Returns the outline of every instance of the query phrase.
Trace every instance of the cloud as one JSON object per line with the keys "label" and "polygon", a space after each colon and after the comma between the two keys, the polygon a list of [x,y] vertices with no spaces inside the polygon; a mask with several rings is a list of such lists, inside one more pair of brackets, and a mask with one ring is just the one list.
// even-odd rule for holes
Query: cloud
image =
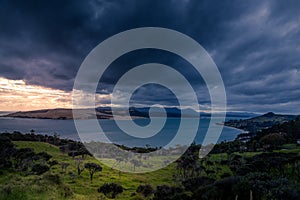
{"label": "cloud", "polygon": [[61,90],[48,88],[40,86],[27,85],[23,80],[12,80],[0,77],[0,93],[1,99],[0,110],[10,111],[17,110],[30,110],[35,109],[58,108],[71,108],[71,94],[67,92]]}
{"label": "cloud", "polygon": [[[12,80],[0,77],[0,103],[0,110],[5,111],[20,111],[33,110],[53,108],[72,108],[72,93],[70,90],[69,92],[57,89],[48,88],[43,86],[31,85],[26,84],[23,80]],[[75,99],[76,100],[81,102],[81,107],[77,108],[90,108],[89,102],[84,103],[88,96],[93,95],[95,100],[93,103],[97,105],[100,104],[109,104],[108,101],[111,98],[109,94],[97,94],[95,95],[86,93],[78,92]],[[85,104],[89,106],[84,106]]]}
{"label": "cloud", "polygon": [[[95,46],[107,38],[117,33],[133,28],[148,26],[156,26],[174,29],[190,36],[200,43],[210,54],[218,66],[224,81],[227,93],[229,110],[243,110],[261,112],[272,110],[279,112],[300,113],[299,100],[299,92],[300,40],[300,2],[295,0],[285,2],[268,0],[263,2],[257,0],[244,2],[236,1],[217,1],[201,0],[177,1],[173,0],[159,1],[154,0],[136,1],[79,0],[55,1],[18,1],[2,0],[0,8],[0,76],[12,80],[24,80],[25,84],[43,87],[68,93],[72,90],[74,79],[82,61]],[[134,64],[143,64],[149,61],[155,61],[170,65],[184,73],[192,82],[199,97],[199,102],[205,106],[210,102],[206,87],[200,77],[196,75],[189,65],[180,59],[165,52],[137,51],[129,54],[115,62],[102,80],[103,87],[98,89],[99,93],[109,95],[115,81]],[[168,92],[162,93],[159,88],[154,87],[136,96],[138,102],[144,101],[148,103],[168,103],[168,99],[172,99]],[[160,99],[153,98],[154,92],[160,92]]]}

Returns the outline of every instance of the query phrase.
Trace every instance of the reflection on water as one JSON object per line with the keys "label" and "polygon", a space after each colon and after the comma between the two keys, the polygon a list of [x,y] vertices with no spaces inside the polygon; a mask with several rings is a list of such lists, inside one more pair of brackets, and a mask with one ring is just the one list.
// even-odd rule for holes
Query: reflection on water
{"label": "reflection on water", "polygon": [[[112,142],[131,147],[137,146],[142,147],[149,145],[153,147],[158,147],[163,146],[169,142],[174,137],[177,132],[180,121],[178,118],[169,118],[163,129],[158,134],[148,138],[134,138],[123,132],[118,128],[113,120],[100,120],[99,123],[105,132],[107,134],[101,133],[95,133],[92,126],[88,126],[90,120],[82,120],[86,125],[85,134],[81,134],[81,139],[84,141],[105,141],[105,138],[109,138]],[[73,120],[60,120],[13,118],[0,118],[0,132],[8,132],[19,131],[22,133],[29,133],[33,129],[35,133],[52,135],[57,132],[62,138],[68,138],[76,140],[80,139],[77,133]],[[234,140],[238,134],[243,131],[227,127],[224,127],[218,142]],[[200,125],[195,140],[197,144],[201,143],[207,131],[208,125],[210,120],[207,118],[201,118]],[[150,119],[137,119],[136,123],[143,126],[148,124]],[[216,118],[214,121],[214,126],[212,130],[218,126],[216,123],[222,123]],[[180,140],[182,144],[186,144],[185,137],[181,137]],[[194,123],[193,119],[188,119],[190,123]],[[208,135],[208,137],[213,137],[213,135]],[[189,132],[188,127],[186,132]]]}

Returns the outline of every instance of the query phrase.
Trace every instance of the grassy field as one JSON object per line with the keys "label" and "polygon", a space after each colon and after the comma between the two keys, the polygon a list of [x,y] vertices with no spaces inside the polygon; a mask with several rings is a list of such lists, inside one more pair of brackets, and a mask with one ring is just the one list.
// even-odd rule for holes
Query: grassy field
{"label": "grassy field", "polygon": [[[110,182],[118,183],[122,185],[124,189],[123,193],[119,195],[116,199],[141,199],[137,194],[136,198],[132,196],[140,184],[151,184],[154,188],[158,185],[166,184],[170,185],[174,184],[172,180],[175,164],[171,165],[163,169],[154,172],[142,174],[120,173],[102,164],[94,158],[89,156],[86,158],[84,162],[92,162],[100,164],[104,169],[100,172],[96,172],[92,183],[90,182],[88,170],[84,170],[81,175],[73,179],[70,173],[76,173],[77,171],[75,161],[69,156],[61,152],[58,147],[52,145],[47,143],[35,142],[27,142],[19,141],[13,143],[19,148],[33,148],[36,153],[45,152],[53,156],[51,160],[56,160],[60,163],[67,163],[71,164],[67,168],[66,172],[63,172],[60,164],[52,166],[50,171],[41,176],[33,175],[24,176],[24,174],[19,174],[7,172],[4,175],[0,176],[0,183],[2,190],[11,190],[12,195],[10,195],[11,199],[66,199],[65,196],[69,199],[107,199],[104,195],[97,192],[97,190],[103,183]],[[52,184],[51,175],[57,175],[60,177],[62,184]]]}
{"label": "grassy field", "polygon": [[[85,158],[84,163],[91,162],[100,164],[104,169],[100,172],[96,172],[92,183],[90,182],[88,170],[84,170],[78,177],[75,161],[73,158],[61,152],[58,147],[47,143],[37,142],[27,142],[19,141],[14,143],[17,148],[32,148],[37,153],[42,152],[46,152],[52,156],[51,160],[57,160],[59,164],[52,166],[50,170],[42,175],[27,175],[23,173],[18,173],[11,171],[6,171],[0,175],[0,199],[9,199],[13,200],[18,199],[34,199],[38,200],[43,199],[78,199],[82,200],[91,199],[108,199],[105,196],[97,191],[99,187],[105,183],[119,183],[124,189],[123,193],[118,195],[116,199],[146,199],[135,192],[138,186],[142,184],[150,184],[154,189],[158,185],[164,185],[177,186],[180,184],[173,179],[176,172],[176,164],[174,163],[164,168],[154,172],[141,174],[123,173],[106,166],[91,156]],[[232,174],[229,165],[219,164],[231,158],[227,153],[221,153],[219,154],[211,154],[204,158],[204,164],[205,168],[216,172],[213,178],[219,179],[223,173]],[[281,148],[283,149],[276,152],[291,153],[289,152],[300,153],[300,147],[293,144],[287,144]],[[263,152],[250,152],[240,153],[236,152],[235,154],[244,157],[250,157]],[[61,163],[68,163],[69,165],[66,170],[62,170]],[[202,171],[204,176],[209,175]]]}

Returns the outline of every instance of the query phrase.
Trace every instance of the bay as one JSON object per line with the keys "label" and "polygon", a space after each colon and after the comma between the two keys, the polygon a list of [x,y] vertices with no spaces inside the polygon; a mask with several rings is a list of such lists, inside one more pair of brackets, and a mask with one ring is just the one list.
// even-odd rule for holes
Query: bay
{"label": "bay", "polygon": [[[20,118],[0,118],[0,132],[9,132],[18,131],[22,133],[30,133],[31,129],[37,134],[52,135],[57,134],[62,138],[85,141],[97,141],[97,137],[101,142],[105,131],[105,136],[113,143],[120,144],[131,147],[146,147],[144,146],[160,147],[166,145],[177,133],[180,122],[180,118],[171,118],[167,120],[163,129],[158,133],[152,137],[146,138],[139,138],[133,137],[125,133],[115,124],[114,120],[98,120],[103,130],[101,133],[97,132],[89,126],[90,120],[82,120],[86,125],[86,132],[79,135],[77,131],[73,120],[60,120],[42,119]],[[201,118],[194,141],[198,144],[202,143],[205,136],[210,137],[207,133],[210,118]],[[217,138],[218,143],[224,141],[231,141],[235,139],[237,135],[244,131],[237,129],[224,126],[221,135]],[[150,122],[149,119],[136,119],[135,123],[141,126],[145,126]],[[222,121],[216,118],[217,119],[213,119],[212,134]],[[186,127],[187,134],[181,138],[183,144],[185,143],[185,139],[189,138],[189,127]],[[189,123],[194,123],[193,118],[189,119]],[[127,119],[122,123],[127,123]]]}

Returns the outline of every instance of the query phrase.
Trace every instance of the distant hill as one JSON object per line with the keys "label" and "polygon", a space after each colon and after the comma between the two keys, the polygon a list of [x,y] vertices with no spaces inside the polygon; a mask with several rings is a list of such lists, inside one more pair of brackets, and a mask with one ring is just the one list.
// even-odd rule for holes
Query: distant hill
{"label": "distant hill", "polygon": [[259,116],[260,115],[255,113],[249,112],[227,112],[226,115],[228,117],[243,118],[251,118]]}
{"label": "distant hill", "polygon": [[[72,109],[66,109],[59,108],[55,109],[48,109],[29,111],[11,113],[1,116],[2,117],[25,118],[53,119],[63,119],[67,120],[69,119],[73,119]],[[169,117],[180,117],[182,113],[182,117],[198,117],[199,113],[191,109],[181,110],[177,108],[166,108],[167,113]],[[129,109],[130,115],[134,118],[149,118],[149,107],[145,107],[139,108],[132,107]],[[98,107],[96,109],[96,114],[98,119],[110,119],[113,117],[111,107]],[[94,110],[92,109],[81,109],[76,111],[80,114],[79,119],[92,119],[94,115]],[[126,108],[116,108],[116,118],[122,119],[126,116],[127,112]],[[159,108],[153,108],[154,112],[152,113],[154,117],[159,117],[164,115]]]}
{"label": "distant hill", "polygon": [[[58,109],[48,109],[29,111],[11,113],[0,116],[1,117],[26,118],[52,119],[64,119],[66,120],[73,119],[72,109],[56,108]],[[76,110],[80,113],[79,119],[90,119],[94,118],[94,113],[96,109],[96,115],[98,119],[112,119],[113,117],[112,111],[110,107],[98,107],[95,109],[80,109]],[[198,112],[192,109],[180,109],[176,107],[166,107],[165,110],[168,117],[178,118],[182,117],[189,118],[193,118],[201,116],[202,117],[210,117],[211,115],[210,113]],[[136,118],[149,118],[149,111],[150,107],[130,107],[129,110],[131,117]],[[243,118],[256,116],[252,113],[234,112],[229,112],[225,115],[228,117],[238,117]],[[124,108],[116,108],[116,114],[115,118],[120,119],[126,119],[127,113],[128,111]],[[162,117],[165,113],[158,107],[152,107],[151,109],[152,113],[151,113],[153,117]]]}
{"label": "distant hill", "polygon": [[[165,110],[169,118],[170,117],[178,118],[181,117],[191,117],[191,118],[200,116],[200,113],[192,109],[179,109],[176,107],[166,107]],[[145,117],[149,117],[149,113],[150,107],[138,107],[140,108],[135,107],[131,107],[130,110],[131,115],[135,114],[144,116]],[[152,107],[152,116],[155,117],[160,117],[164,115],[162,111],[157,107]]]}
{"label": "distant hill", "polygon": [[260,130],[268,128],[278,124],[281,124],[288,121],[295,120],[300,115],[286,115],[276,114],[272,112],[270,112],[263,115],[255,117],[249,119],[241,120],[230,120],[226,122],[225,123],[226,126],[229,126],[241,129],[247,131],[252,132],[256,132]]}
{"label": "distant hill", "polygon": [[[167,114],[168,117],[179,118],[181,117],[186,118],[207,117],[211,117],[211,113],[207,112],[198,112],[190,108],[184,109],[180,109],[176,107],[164,107],[165,113],[161,108],[153,106],[155,107],[151,107],[151,111],[152,117],[161,117],[165,115],[163,114]],[[129,109],[130,115],[134,117],[138,117],[149,118],[149,113],[150,107],[130,107]],[[225,117],[244,118],[248,118],[253,117],[258,115],[254,113],[244,112],[227,112]],[[95,109],[101,113],[105,113],[111,115],[112,115],[112,112],[110,107],[99,107]],[[117,114],[121,116],[124,115],[128,111],[124,108],[116,108]],[[217,117],[220,116],[224,116],[219,114],[221,114],[222,113],[215,113]]]}
{"label": "distant hill", "polygon": [[[55,109],[47,109],[31,111],[19,112],[11,113],[6,115],[0,116],[3,117],[24,118],[30,118],[49,119],[65,119],[63,120],[73,119],[72,109],[64,109],[59,108]],[[78,110],[82,113],[79,119],[89,119],[93,118],[93,110],[89,109],[81,109],[83,110]],[[111,117],[111,115],[104,113],[96,112],[97,117],[99,118],[106,119],[110,119]]]}
{"label": "distant hill", "polygon": [[7,115],[14,112],[9,111],[0,111],[0,116]]}

